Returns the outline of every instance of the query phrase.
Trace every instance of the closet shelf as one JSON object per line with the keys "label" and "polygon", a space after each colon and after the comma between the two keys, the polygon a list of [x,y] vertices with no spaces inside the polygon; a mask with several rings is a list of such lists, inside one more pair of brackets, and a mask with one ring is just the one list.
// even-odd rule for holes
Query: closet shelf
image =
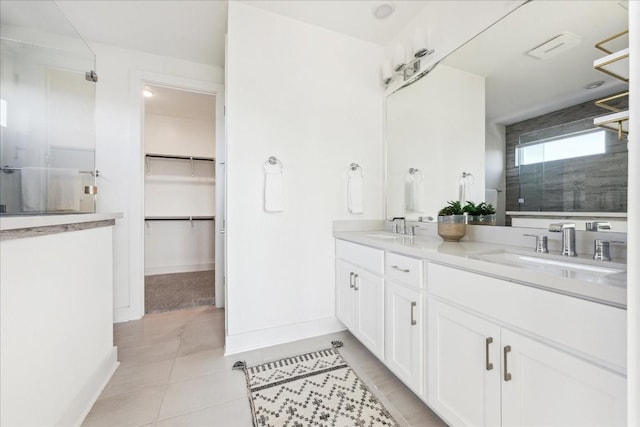
{"label": "closet shelf", "polygon": [[186,176],[164,175],[145,175],[145,182],[150,183],[167,183],[182,184],[180,183],[189,184],[215,184],[215,177],[204,177]]}
{"label": "closet shelf", "polygon": [[180,221],[185,220],[189,221],[196,220],[215,220],[215,216],[146,216],[144,221],[174,221],[178,220]]}
{"label": "closet shelf", "polygon": [[595,69],[617,79],[627,83],[629,82],[629,47],[623,49],[601,58],[595,60],[593,64]]}
{"label": "closet shelf", "polygon": [[216,158],[212,157],[193,156],[181,155],[174,155],[162,154],[149,153],[145,154],[146,159],[147,158],[171,159],[180,160],[189,160],[206,161],[210,161],[214,162]]}

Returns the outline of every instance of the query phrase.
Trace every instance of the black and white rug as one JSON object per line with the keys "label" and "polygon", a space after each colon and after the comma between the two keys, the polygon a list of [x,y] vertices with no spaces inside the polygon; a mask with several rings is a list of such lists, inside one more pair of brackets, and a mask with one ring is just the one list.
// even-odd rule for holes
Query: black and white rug
{"label": "black and white rug", "polygon": [[341,346],[342,342],[333,342],[334,348],[323,350],[249,367],[243,362],[237,362],[233,369],[241,369],[245,372],[254,427],[306,427],[310,426],[327,427],[348,427],[398,426],[398,424],[338,353],[337,348]]}

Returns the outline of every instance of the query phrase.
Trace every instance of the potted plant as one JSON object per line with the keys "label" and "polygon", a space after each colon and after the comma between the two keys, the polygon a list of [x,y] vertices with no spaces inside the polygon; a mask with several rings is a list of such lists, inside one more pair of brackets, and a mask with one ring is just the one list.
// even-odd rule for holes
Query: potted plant
{"label": "potted plant", "polygon": [[463,207],[463,211],[469,216],[468,220],[468,224],[477,225],[496,225],[496,212],[494,206],[490,203],[482,202],[477,205],[470,201]]}
{"label": "potted plant", "polygon": [[447,205],[438,212],[438,226],[437,228],[438,234],[445,242],[457,242],[465,235],[466,229],[466,216],[459,201],[450,201]]}

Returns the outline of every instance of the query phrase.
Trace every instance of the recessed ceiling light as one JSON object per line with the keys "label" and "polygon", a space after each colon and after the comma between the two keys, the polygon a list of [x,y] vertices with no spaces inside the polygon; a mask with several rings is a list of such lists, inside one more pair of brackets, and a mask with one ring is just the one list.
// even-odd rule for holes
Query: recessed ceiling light
{"label": "recessed ceiling light", "polygon": [[594,89],[599,87],[605,83],[604,81],[593,81],[595,82],[591,82],[583,86],[586,89]]}
{"label": "recessed ceiling light", "polygon": [[143,91],[143,93],[144,97],[149,98],[154,96],[154,94],[150,89],[145,87]]}
{"label": "recessed ceiling light", "polygon": [[375,5],[372,9],[372,13],[376,18],[381,20],[387,18],[392,15],[395,10],[395,4],[392,2],[383,2]]}

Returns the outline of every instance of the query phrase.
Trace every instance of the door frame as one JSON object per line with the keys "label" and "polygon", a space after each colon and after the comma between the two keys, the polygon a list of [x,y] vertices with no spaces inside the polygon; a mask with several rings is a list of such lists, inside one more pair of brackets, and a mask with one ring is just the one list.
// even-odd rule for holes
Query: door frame
{"label": "door frame", "polygon": [[[132,106],[130,124],[131,137],[132,142],[130,152],[131,166],[131,184],[128,201],[130,216],[129,227],[130,249],[129,290],[130,295],[129,314],[125,320],[140,319],[145,315],[144,299],[144,111],[143,90],[146,84],[169,87],[177,89],[214,95],[216,100],[216,147],[220,144],[226,154],[225,123],[224,117],[225,89],[224,84],[180,77],[173,75],[147,71],[133,70],[131,77],[131,102]],[[223,280],[217,280],[220,274],[216,273],[215,290],[215,297],[216,307],[223,307],[226,298]],[[225,249],[224,240],[221,245],[219,237],[223,221],[215,220],[215,260],[219,259],[218,253],[222,254]],[[216,185],[216,200],[218,200],[218,192],[226,193],[226,183],[221,186]],[[226,262],[222,261],[222,265],[216,265],[214,269],[224,271]],[[216,158],[216,175],[218,163],[226,160]],[[222,206],[224,217],[226,217],[226,206]],[[219,152],[216,148],[216,157]]]}

